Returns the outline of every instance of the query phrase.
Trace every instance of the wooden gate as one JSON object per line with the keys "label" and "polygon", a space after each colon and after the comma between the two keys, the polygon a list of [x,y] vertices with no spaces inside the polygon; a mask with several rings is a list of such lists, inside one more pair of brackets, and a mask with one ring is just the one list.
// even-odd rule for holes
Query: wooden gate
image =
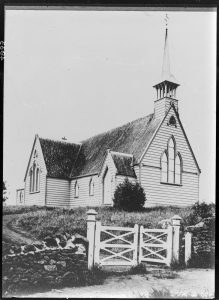
{"label": "wooden gate", "polygon": [[101,225],[101,222],[96,222],[95,238],[94,257],[94,264],[103,265],[112,265],[116,266],[123,265],[137,265],[137,258],[138,236],[138,225],[136,224],[133,228],[123,227],[105,226]]}
{"label": "wooden gate", "polygon": [[176,215],[171,218],[172,224],[166,229],[148,229],[141,226],[140,229],[140,240],[138,245],[138,239],[139,227],[136,223],[133,228],[127,227],[118,227],[101,225],[101,222],[97,222],[96,219],[97,212],[92,209],[87,212],[88,217],[87,222],[87,237],[89,242],[88,257],[88,268],[92,269],[95,264],[116,266],[123,265],[127,265],[131,266],[136,265],[141,262],[161,263],[170,266],[172,259],[177,262],[179,261],[179,245],[180,223],[181,217]]}
{"label": "wooden gate", "polygon": [[172,249],[173,229],[170,225],[168,229],[148,229],[141,226],[140,228],[140,232],[139,255],[139,262],[150,262],[161,263],[165,264],[169,266],[171,262],[172,256]]}

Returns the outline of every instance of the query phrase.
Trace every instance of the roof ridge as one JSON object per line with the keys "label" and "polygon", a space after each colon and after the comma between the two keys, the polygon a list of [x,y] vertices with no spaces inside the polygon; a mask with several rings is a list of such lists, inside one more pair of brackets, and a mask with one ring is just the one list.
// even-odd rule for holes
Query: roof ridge
{"label": "roof ridge", "polygon": [[113,155],[114,153],[122,156],[128,156],[133,157],[133,154],[131,154],[120,152],[114,151],[110,151]]}
{"label": "roof ridge", "polygon": [[145,116],[141,117],[130,122],[128,122],[122,125],[115,127],[111,129],[98,134],[92,136],[88,138],[81,141],[80,143],[82,144],[96,137],[101,136],[105,134],[109,133],[115,130],[119,130],[118,129],[128,125],[129,124],[131,124],[137,121],[148,117],[148,118],[154,115],[154,113],[150,113],[152,114],[149,114]]}
{"label": "roof ridge", "polygon": [[71,142],[62,140],[61,142],[61,140],[57,140],[49,138],[45,138],[39,137],[39,139],[46,140],[59,143],[68,144],[73,145],[77,145],[81,146],[83,144],[80,142]]}

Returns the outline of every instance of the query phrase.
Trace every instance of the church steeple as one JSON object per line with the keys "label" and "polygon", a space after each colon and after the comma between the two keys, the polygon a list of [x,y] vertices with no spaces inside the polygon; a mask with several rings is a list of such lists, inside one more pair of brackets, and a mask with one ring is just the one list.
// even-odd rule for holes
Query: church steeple
{"label": "church steeple", "polygon": [[[167,21],[168,17],[166,14],[166,17],[165,22],[166,20],[165,39],[164,47],[163,62],[161,76],[159,83],[153,86],[156,90],[157,94],[157,98],[155,102],[155,112],[155,116],[162,117],[168,109],[170,104],[173,102],[177,110],[178,108],[178,100],[176,100],[176,90],[179,85],[174,77],[171,72],[170,65],[169,49],[168,40],[168,34]],[[156,114],[157,106],[159,106],[159,111],[162,105],[164,108],[165,106],[165,110],[161,112],[161,110],[159,114]]]}

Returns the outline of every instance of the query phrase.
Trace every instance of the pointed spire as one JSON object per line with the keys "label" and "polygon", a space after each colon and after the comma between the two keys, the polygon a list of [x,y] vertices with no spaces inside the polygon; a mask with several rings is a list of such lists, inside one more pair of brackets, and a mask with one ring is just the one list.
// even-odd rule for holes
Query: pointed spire
{"label": "pointed spire", "polygon": [[163,64],[162,69],[162,73],[161,75],[162,79],[166,79],[170,77],[171,76],[170,71],[170,62],[169,55],[168,38],[168,30],[166,27],[165,42],[164,47]]}
{"label": "pointed spire", "polygon": [[175,77],[171,74],[170,67],[169,47],[168,42],[168,18],[169,20],[167,13],[165,19],[166,25],[165,40],[164,47],[163,64],[162,68],[161,79],[162,81],[167,80],[172,82],[176,82],[176,81]]}

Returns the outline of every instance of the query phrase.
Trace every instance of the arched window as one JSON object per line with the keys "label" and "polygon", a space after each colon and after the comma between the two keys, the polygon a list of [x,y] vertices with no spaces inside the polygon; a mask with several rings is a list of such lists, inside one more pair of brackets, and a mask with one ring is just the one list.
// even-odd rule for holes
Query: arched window
{"label": "arched window", "polygon": [[175,160],[175,144],[173,139],[172,137],[169,141],[168,146],[168,182],[170,183],[174,183]]}
{"label": "arched window", "polygon": [[32,193],[40,191],[40,169],[36,164],[34,161],[33,165],[30,170],[30,193]]}
{"label": "arched window", "polygon": [[30,171],[30,192],[32,192],[32,190],[33,182],[32,184],[33,178],[33,172],[31,168]]}
{"label": "arched window", "polygon": [[180,154],[177,154],[175,161],[175,183],[177,184],[181,184],[181,174],[182,174],[181,170],[182,166],[181,165],[181,161]]}
{"label": "arched window", "polygon": [[38,155],[37,154],[37,150],[35,149],[33,158],[34,157],[35,159]]}
{"label": "arched window", "polygon": [[75,197],[79,197],[79,186],[77,180],[75,183]]}
{"label": "arched window", "polygon": [[89,195],[92,196],[94,195],[94,182],[93,178],[91,178],[89,184]]}
{"label": "arched window", "polygon": [[161,158],[161,181],[163,182],[167,182],[167,172],[168,168],[167,161],[167,156],[166,152],[164,152]]}
{"label": "arched window", "polygon": [[36,187],[36,182],[35,184],[36,176],[36,165],[34,162],[33,167],[33,173],[32,188],[32,192],[34,192]]}
{"label": "arched window", "polygon": [[164,151],[161,156],[161,182],[165,183],[178,184],[182,184],[182,159],[180,153],[176,153],[176,144],[174,138],[175,137],[171,137],[168,142],[167,146],[167,150]]}
{"label": "arched window", "polygon": [[36,171],[36,191],[39,191],[39,186],[40,182],[39,175],[39,168],[37,168]]}

